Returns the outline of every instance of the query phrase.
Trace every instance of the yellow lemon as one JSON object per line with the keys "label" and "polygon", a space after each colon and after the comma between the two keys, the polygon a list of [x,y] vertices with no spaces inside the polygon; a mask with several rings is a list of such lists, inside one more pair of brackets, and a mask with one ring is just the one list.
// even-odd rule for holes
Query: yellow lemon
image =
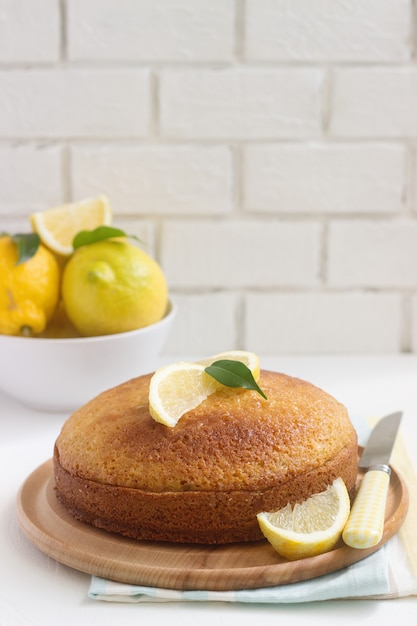
{"label": "yellow lemon", "polygon": [[104,335],[128,331],[144,327],[157,322],[165,315],[168,302],[168,291],[165,276],[157,262],[139,248],[123,240],[112,239],[98,242],[78,248],[70,258],[63,271],[62,288],[62,298],[67,315],[80,334],[84,336]]}
{"label": "yellow lemon", "polygon": [[104,195],[87,199],[75,203],[71,203],[31,214],[30,219],[33,230],[38,234],[43,244],[55,253],[65,257],[71,255],[73,251],[72,241],[75,235],[82,230],[92,230],[103,225],[110,225],[112,221],[112,211],[108,198]]}
{"label": "yellow lemon", "polygon": [[29,336],[36,335],[42,332],[53,315],[59,299],[60,270],[57,261],[52,253],[41,244],[35,255],[28,260],[17,265],[18,255],[17,246],[9,236],[0,237],[0,333],[8,335],[20,335]]}
{"label": "yellow lemon", "polygon": [[347,489],[342,478],[338,478],[324,491],[309,498],[301,504],[296,504],[292,508],[290,504],[276,512],[263,512],[257,515],[258,522],[264,535],[278,553],[290,560],[295,560],[318,555],[331,550],[339,540],[350,513],[350,501]]}
{"label": "yellow lemon", "polygon": [[196,407],[221,386],[217,381],[204,371],[205,365],[197,363],[179,362],[159,368],[154,374],[151,379],[149,393],[149,408],[152,418],[156,421],[170,427],[175,426],[183,415]]}

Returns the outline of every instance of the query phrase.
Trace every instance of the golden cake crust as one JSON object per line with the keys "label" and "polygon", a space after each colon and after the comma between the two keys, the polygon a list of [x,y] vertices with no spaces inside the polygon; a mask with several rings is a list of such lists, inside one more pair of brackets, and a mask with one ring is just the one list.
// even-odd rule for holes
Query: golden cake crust
{"label": "golden cake crust", "polygon": [[227,543],[233,541],[248,541],[262,538],[256,518],[257,512],[278,509],[290,502],[301,501],[322,490],[340,475],[350,491],[354,487],[357,471],[357,438],[345,408],[331,396],[307,382],[278,373],[262,371],[259,383],[268,400],[253,391],[225,388],[212,395],[195,409],[186,414],[173,429],[157,423],[149,415],[148,394],[151,375],[142,376],[102,393],[77,411],[67,420],[56,442],[54,457],[55,477],[58,496],[74,516],[94,525],[139,539],[204,543]]}

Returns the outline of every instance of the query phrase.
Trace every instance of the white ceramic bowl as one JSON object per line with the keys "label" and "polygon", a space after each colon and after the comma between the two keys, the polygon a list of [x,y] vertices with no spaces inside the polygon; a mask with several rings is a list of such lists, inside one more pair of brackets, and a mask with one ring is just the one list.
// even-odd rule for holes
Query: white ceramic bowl
{"label": "white ceramic bowl", "polygon": [[175,306],[171,301],[165,317],[157,323],[137,330],[117,334],[95,337],[58,339],[28,338],[0,335],[0,389],[23,404],[37,410],[61,412],[71,412],[82,405],[102,391],[140,375],[151,372],[158,366],[158,358],[170,330],[175,312]]}

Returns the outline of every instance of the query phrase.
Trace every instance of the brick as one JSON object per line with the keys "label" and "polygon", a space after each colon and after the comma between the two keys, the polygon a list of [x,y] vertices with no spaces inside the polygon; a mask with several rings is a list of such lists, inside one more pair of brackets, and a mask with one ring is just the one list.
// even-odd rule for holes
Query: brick
{"label": "brick", "polygon": [[218,288],[296,286],[314,286],[318,283],[321,225],[312,222],[300,223],[285,222],[223,221],[216,222],[204,220],[194,221],[176,220],[163,223],[162,237],[161,258],[168,280],[173,288]]}
{"label": "brick", "polygon": [[129,214],[167,214],[212,215],[228,213],[232,206],[232,186],[233,180],[232,157],[230,150],[226,147],[208,146],[150,146],[140,147],[107,145],[100,147],[91,147],[77,146],[71,151],[73,196],[85,196],[95,192],[99,189],[105,189],[112,198],[116,211]]}
{"label": "brick", "polygon": [[342,220],[331,224],[329,228],[328,269],[328,285],[335,287],[356,287],[417,288],[417,221],[409,219],[399,219],[390,221],[386,220],[373,222],[369,220],[358,220],[354,221]]}
{"label": "brick", "polygon": [[9,63],[34,63],[55,62],[59,60],[60,52],[60,19],[59,0],[0,0],[0,62]]}
{"label": "brick", "polygon": [[331,114],[329,128],[330,135],[337,137],[394,138],[417,137],[417,70],[410,67],[392,67],[390,68],[350,68],[335,70],[331,102]]}
{"label": "brick", "polygon": [[393,213],[401,211],[404,207],[403,191],[405,184],[405,172],[406,150],[402,145],[378,144],[373,145],[331,144],[277,144],[273,145],[250,145],[245,148],[243,177],[244,185],[244,208],[249,211],[319,213]]}
{"label": "brick", "polygon": [[366,62],[399,61],[410,59],[411,52],[408,43],[410,39],[412,13],[410,0],[351,0],[345,2],[330,0],[322,0],[318,3],[305,0],[247,0],[247,13],[245,58],[249,60],[264,61],[362,61]]}
{"label": "brick", "polygon": [[142,137],[148,134],[150,122],[150,90],[148,70],[126,69],[113,70],[109,69],[73,69],[65,70],[43,69],[27,71],[21,70],[0,72],[0,136],[8,138],[56,138],[79,137],[94,138],[117,137]]}
{"label": "brick", "polygon": [[62,159],[62,147],[36,145],[38,146],[0,146],[0,215],[12,214],[16,215],[20,214],[25,215],[37,210],[42,210],[60,203],[63,198]]}
{"label": "brick", "polygon": [[401,323],[401,296],[392,294],[330,293],[313,293],[259,294],[253,293],[246,296],[245,317],[246,321],[245,348],[259,353],[270,354],[339,354],[400,352]]}
{"label": "brick", "polygon": [[219,69],[163,71],[160,78],[160,123],[162,136],[187,139],[198,138],[212,139],[221,138],[261,139],[266,138],[313,137],[319,135],[321,122],[321,93],[323,73],[320,69],[246,69],[227,68]]}
{"label": "brick", "polygon": [[234,2],[230,0],[166,0],[113,0],[68,0],[68,52],[70,60],[150,61],[185,62],[212,61],[229,61],[233,57],[234,45]]}
{"label": "brick", "polygon": [[195,355],[196,359],[210,356],[218,352],[236,348],[237,325],[236,321],[238,305],[237,297],[234,293],[221,293],[197,294],[188,295],[173,293],[173,299],[177,307],[177,313],[170,333],[164,348],[164,354],[179,354],[183,360],[184,355]]}

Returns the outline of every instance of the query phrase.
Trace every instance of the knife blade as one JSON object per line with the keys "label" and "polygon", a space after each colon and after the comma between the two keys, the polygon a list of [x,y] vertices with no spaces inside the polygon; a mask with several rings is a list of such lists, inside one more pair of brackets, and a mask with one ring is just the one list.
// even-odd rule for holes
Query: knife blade
{"label": "knife blade", "polygon": [[367,469],[365,473],[352,507],[349,517],[342,534],[344,542],[351,547],[361,549],[369,548],[378,544],[382,537],[384,525],[385,511],[391,471],[389,465],[391,455],[402,417],[402,412],[398,411],[383,418],[378,422],[372,431],[359,463],[359,467]]}

